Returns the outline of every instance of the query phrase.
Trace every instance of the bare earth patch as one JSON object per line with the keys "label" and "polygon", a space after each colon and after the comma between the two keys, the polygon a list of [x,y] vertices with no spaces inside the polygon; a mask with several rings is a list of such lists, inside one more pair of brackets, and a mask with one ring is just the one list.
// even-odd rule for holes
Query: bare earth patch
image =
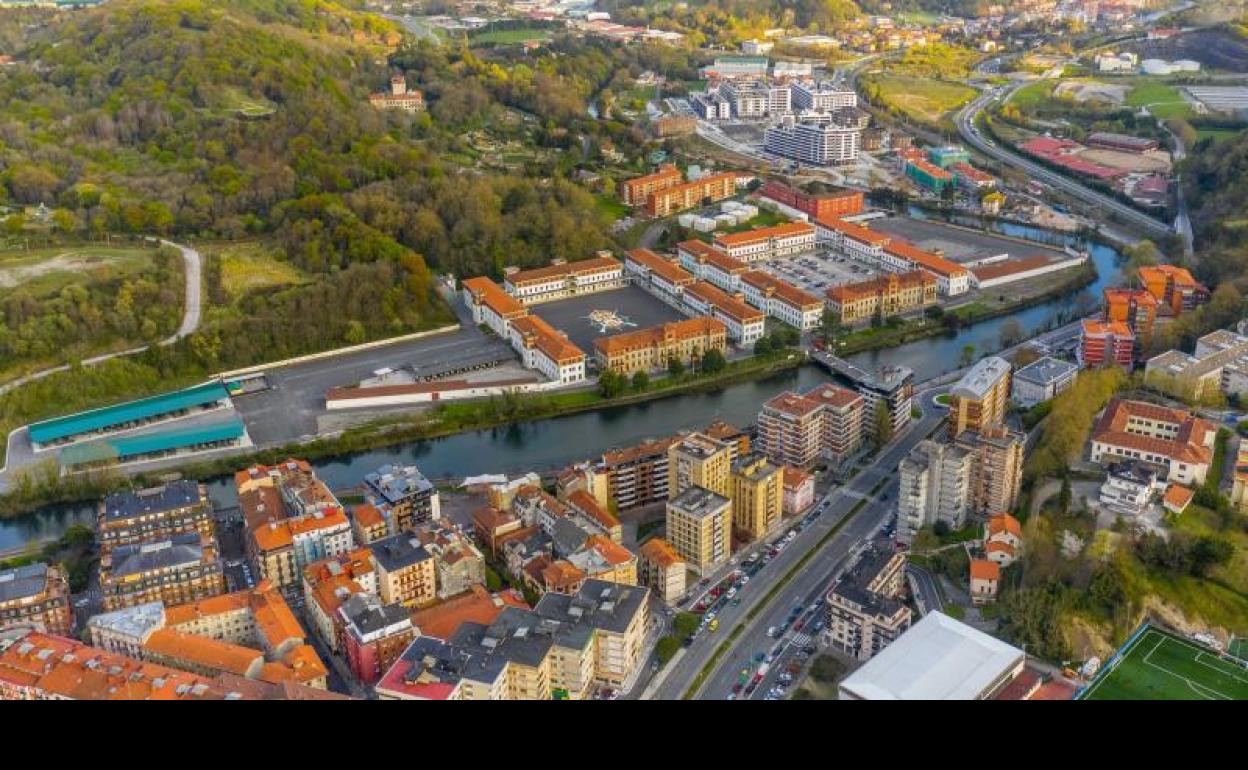
{"label": "bare earth patch", "polygon": [[18,264],[8,267],[0,267],[0,288],[13,288],[32,280],[54,272],[75,272],[87,268],[94,268],[114,261],[118,258],[85,252],[66,252],[51,258],[31,258],[28,264],[21,264],[22,258],[17,259]]}

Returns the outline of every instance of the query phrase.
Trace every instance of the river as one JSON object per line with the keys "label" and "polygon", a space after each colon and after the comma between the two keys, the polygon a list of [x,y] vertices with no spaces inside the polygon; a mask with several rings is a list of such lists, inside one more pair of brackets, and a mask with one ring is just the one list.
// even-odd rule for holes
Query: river
{"label": "river", "polygon": [[[757,380],[734,384],[715,392],[686,394],[655,401],[426,440],[316,463],[318,472],[334,490],[357,486],[365,474],[387,463],[415,464],[430,478],[448,478],[483,473],[551,470],[599,454],[607,448],[625,446],[722,419],[738,425],[752,424],[761,403],[782,390],[808,388],[828,379],[820,369],[810,366]],[[898,347],[860,353],[847,358],[860,365],[900,364],[914,369],[918,380],[927,380],[956,368],[964,346],[972,343],[981,354],[998,350],[1001,326],[1011,319],[1017,320],[1029,336],[1064,322],[1079,291],[1067,295],[1010,315],[985,321],[951,335],[918,340]],[[51,506],[23,517],[0,521],[0,553],[19,547],[30,541],[55,538],[72,522],[93,523],[94,505]],[[1101,288],[1115,281],[1120,271],[1117,250],[1104,244],[1085,244],[1098,270],[1098,281],[1082,290],[1099,297]],[[221,507],[237,504],[231,478],[208,481],[211,498]],[[1046,232],[1018,225],[998,224],[1000,232],[1020,237],[1034,237]]]}

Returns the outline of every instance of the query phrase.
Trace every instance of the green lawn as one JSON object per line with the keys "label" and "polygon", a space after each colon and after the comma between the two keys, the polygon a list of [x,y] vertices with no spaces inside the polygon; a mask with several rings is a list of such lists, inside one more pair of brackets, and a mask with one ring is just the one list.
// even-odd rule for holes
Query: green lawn
{"label": "green lawn", "polygon": [[88,281],[107,281],[138,274],[150,266],[154,249],[142,247],[125,247],[81,246],[77,247],[59,247],[0,251],[0,296],[17,287],[34,296],[46,296],[59,292],[62,287],[71,283],[83,283],[84,276]]}
{"label": "green lawn", "polygon": [[273,249],[258,241],[209,246],[201,250],[205,253],[220,258],[222,286],[231,299],[235,300],[252,291],[294,285],[309,280],[305,273],[285,260]]}
{"label": "green lawn", "polygon": [[1121,652],[1118,661],[1105,669],[1080,697],[1087,700],[1248,700],[1248,670],[1200,646],[1153,628],[1148,628]]}
{"label": "green lawn", "polygon": [[518,29],[494,30],[470,35],[470,44],[518,44],[530,41],[545,41],[551,38],[551,31],[544,29],[522,28]]}
{"label": "green lawn", "polygon": [[1041,80],[1024,86],[1015,91],[1009,100],[1021,108],[1027,108],[1048,100],[1052,96],[1053,82]]}
{"label": "green lawn", "polygon": [[971,87],[956,83],[932,79],[901,75],[874,75],[869,78],[869,83],[878,89],[879,97],[885,104],[898,110],[915,120],[930,124],[939,124],[949,113],[971,100],[977,92]]}
{"label": "green lawn", "polygon": [[1176,87],[1163,82],[1141,79],[1133,82],[1132,87],[1125,100],[1125,105],[1133,107],[1147,106],[1151,113],[1162,119],[1189,116],[1191,107],[1184,100]]}

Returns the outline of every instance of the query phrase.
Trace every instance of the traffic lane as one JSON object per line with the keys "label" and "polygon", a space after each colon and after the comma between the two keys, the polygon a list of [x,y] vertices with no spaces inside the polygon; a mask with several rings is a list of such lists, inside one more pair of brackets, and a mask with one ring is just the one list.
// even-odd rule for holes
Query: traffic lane
{"label": "traffic lane", "polygon": [[[777,642],[766,634],[769,628],[784,623],[795,605],[805,602],[807,607],[814,602],[805,600],[816,593],[828,582],[830,575],[848,559],[856,546],[875,530],[884,524],[890,514],[890,507],[882,503],[873,503],[865,507],[818,551],[812,561],[813,565],[826,564],[836,565],[826,572],[816,566],[802,571],[780,592],[768,608],[764,610],[738,639],[738,652],[726,660],[739,662],[761,650],[770,650]],[[717,698],[725,697],[735,683],[740,667],[733,668],[723,663],[708,679],[703,691],[704,697]]]}
{"label": "traffic lane", "polygon": [[907,571],[915,578],[915,583],[918,588],[923,605],[924,615],[933,611],[939,611],[943,609],[943,603],[931,575],[925,570],[918,566],[907,564]]}
{"label": "traffic lane", "polygon": [[[920,392],[919,396],[927,406],[922,419],[869,466],[855,476],[845,485],[829,491],[822,500],[830,502],[827,509],[770,563],[776,568],[774,575],[783,576],[825,535],[842,520],[859,500],[863,499],[881,478],[895,475],[894,469],[904,455],[920,441],[928,436],[944,418],[944,411],[934,408],[934,399],[943,389],[933,388]],[[656,694],[659,699],[681,698],[688,686],[710,659],[719,644],[714,635],[699,637],[669,674]],[[743,600],[738,608],[730,606],[720,616],[720,628],[731,630],[752,607],[760,590],[765,594],[771,588],[759,589],[766,580],[762,577],[750,580],[738,595]],[[839,516],[829,516],[834,512],[840,512]]]}

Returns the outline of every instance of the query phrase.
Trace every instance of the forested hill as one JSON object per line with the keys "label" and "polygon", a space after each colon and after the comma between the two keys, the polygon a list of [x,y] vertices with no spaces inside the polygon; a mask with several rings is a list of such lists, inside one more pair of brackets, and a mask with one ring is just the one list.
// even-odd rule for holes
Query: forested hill
{"label": "forested hill", "polygon": [[[99,9],[54,15],[30,34],[24,48],[13,52],[20,63],[0,73],[6,186],[14,202],[65,206],[95,230],[230,231],[264,220],[278,202],[304,193],[348,190],[378,173],[377,149],[350,151],[352,145],[384,135],[382,117],[358,106],[366,90],[367,63],[384,55],[384,42],[398,43],[398,33],[385,20],[314,0],[116,0]],[[24,23],[17,13],[4,23]]]}
{"label": "forested hill", "polygon": [[1235,282],[1241,290],[1248,290],[1248,132],[1242,132],[1236,136],[1220,140],[1206,139],[1196,144],[1181,169],[1191,217],[1196,231],[1198,252],[1197,267],[1202,277],[1212,283]]}

